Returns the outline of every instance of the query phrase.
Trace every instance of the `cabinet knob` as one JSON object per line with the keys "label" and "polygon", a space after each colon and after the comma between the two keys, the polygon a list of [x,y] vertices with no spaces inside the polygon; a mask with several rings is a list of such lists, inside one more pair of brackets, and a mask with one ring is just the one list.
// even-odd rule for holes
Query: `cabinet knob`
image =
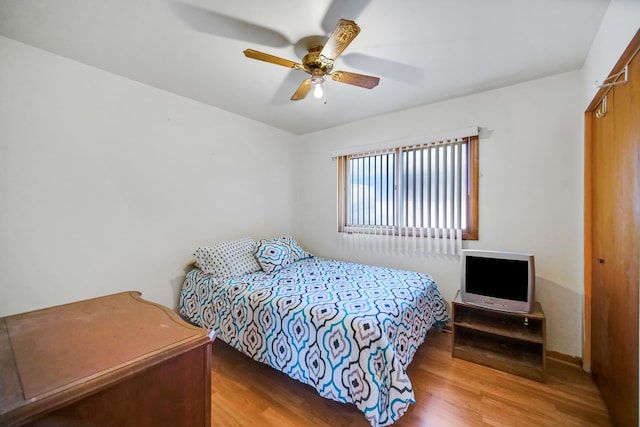
{"label": "cabinet knob", "polygon": [[604,259],[599,257],[598,259],[597,257],[597,262],[600,264],[604,264]]}

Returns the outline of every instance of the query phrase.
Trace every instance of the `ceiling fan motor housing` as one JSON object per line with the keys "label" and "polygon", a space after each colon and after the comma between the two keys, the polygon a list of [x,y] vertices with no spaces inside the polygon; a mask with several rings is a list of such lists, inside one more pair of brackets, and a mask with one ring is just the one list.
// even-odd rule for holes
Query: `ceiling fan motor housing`
{"label": "ceiling fan motor housing", "polygon": [[324,75],[330,73],[333,67],[333,59],[327,58],[320,54],[324,46],[315,46],[309,49],[309,53],[303,58],[302,63],[305,71],[312,75]]}

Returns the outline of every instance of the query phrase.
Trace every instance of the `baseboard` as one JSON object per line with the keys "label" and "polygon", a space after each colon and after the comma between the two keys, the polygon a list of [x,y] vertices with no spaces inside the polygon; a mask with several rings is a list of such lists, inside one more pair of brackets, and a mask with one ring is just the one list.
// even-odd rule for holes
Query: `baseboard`
{"label": "baseboard", "polygon": [[582,358],[577,356],[572,356],[565,354],[553,351],[546,351],[546,358],[553,359],[565,363],[573,365],[582,369]]}

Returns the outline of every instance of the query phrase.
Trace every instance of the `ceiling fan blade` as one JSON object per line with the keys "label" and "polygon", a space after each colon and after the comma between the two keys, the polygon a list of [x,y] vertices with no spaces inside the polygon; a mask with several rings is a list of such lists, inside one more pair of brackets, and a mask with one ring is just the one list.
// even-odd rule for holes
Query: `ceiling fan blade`
{"label": "ceiling fan blade", "polygon": [[376,87],[379,83],[380,78],[378,77],[369,76],[360,74],[342,71],[337,71],[331,74],[331,78],[335,81],[339,82],[353,85],[369,89]]}
{"label": "ceiling fan blade", "polygon": [[389,78],[396,81],[409,84],[417,84],[424,80],[424,70],[421,68],[385,59],[353,52],[341,56],[343,62],[351,67],[361,70],[374,70],[384,78]]}
{"label": "ceiling fan blade", "polygon": [[374,70],[383,77],[392,79],[401,82],[411,84],[417,84],[424,79],[424,70],[418,67],[380,58],[375,57],[359,53],[349,53],[341,56],[342,61],[346,64],[357,69],[366,70]]}
{"label": "ceiling fan blade", "polygon": [[308,94],[312,88],[311,79],[305,79],[300,85],[297,89],[295,93],[292,95],[291,100],[295,101],[304,99]]}
{"label": "ceiling fan blade", "polygon": [[223,37],[259,44],[264,46],[279,47],[285,47],[290,45],[291,43],[284,35],[274,30],[264,27],[239,19],[228,16],[194,5],[181,2],[172,2],[172,6],[174,13],[184,21],[192,28],[198,31]]}
{"label": "ceiling fan blade", "polygon": [[270,104],[275,106],[290,105],[291,103],[290,99],[292,92],[293,94],[300,84],[302,74],[294,70],[289,71],[285,71],[285,77],[274,91],[270,101]]}
{"label": "ceiling fan blade", "polygon": [[333,28],[336,22],[340,19],[344,19],[357,20],[361,14],[372,0],[333,0],[326,13],[322,21],[322,27],[327,35]]}
{"label": "ceiling fan blade", "polygon": [[271,63],[289,68],[300,69],[302,68],[302,64],[279,57],[268,54],[251,49],[247,49],[243,51],[243,52],[246,57]]}
{"label": "ceiling fan blade", "polygon": [[337,24],[319,55],[331,60],[335,60],[354,39],[360,33],[360,28],[354,21],[343,19],[341,19]]}

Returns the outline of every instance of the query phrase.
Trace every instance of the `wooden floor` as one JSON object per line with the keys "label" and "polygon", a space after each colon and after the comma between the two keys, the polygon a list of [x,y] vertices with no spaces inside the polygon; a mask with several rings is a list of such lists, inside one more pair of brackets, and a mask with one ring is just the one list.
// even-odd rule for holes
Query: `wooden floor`
{"label": "wooden floor", "polygon": [[[451,334],[439,332],[430,332],[425,342],[417,352],[408,372],[414,387],[416,402],[394,426],[536,426],[611,426],[610,421],[602,400],[590,376],[574,366],[549,359],[547,365],[547,380],[545,384],[522,378],[451,357]],[[272,426],[276,427],[299,426],[369,426],[368,422],[355,406],[343,404],[320,397],[313,388],[298,382],[271,368],[242,355],[219,340],[215,340],[213,348],[212,398],[212,426]]]}

